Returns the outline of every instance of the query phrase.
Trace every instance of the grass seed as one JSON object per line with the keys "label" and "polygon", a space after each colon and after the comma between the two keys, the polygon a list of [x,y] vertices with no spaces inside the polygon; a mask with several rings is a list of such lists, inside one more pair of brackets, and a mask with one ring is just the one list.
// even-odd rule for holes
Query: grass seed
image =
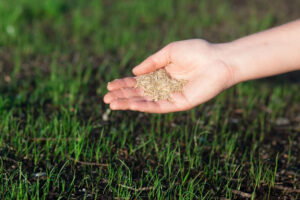
{"label": "grass seed", "polygon": [[172,101],[170,94],[174,93],[175,92],[182,92],[184,87],[188,81],[184,80],[178,80],[174,79],[169,75],[165,69],[159,69],[159,70],[152,72],[148,74],[137,76],[136,80],[137,80],[136,88],[137,86],[143,90],[143,95],[146,96],[151,96],[154,101],[161,100],[165,100]]}

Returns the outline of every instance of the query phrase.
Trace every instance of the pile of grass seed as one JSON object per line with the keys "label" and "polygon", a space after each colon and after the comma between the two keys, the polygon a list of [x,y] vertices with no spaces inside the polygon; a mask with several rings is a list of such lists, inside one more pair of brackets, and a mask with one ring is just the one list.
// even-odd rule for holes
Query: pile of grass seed
{"label": "pile of grass seed", "polygon": [[136,87],[140,87],[143,91],[143,95],[152,97],[152,100],[156,101],[159,100],[165,100],[172,101],[170,94],[174,93],[175,92],[182,92],[184,86],[186,85],[187,81],[185,80],[178,80],[171,78],[165,69],[159,69],[159,70],[152,72],[151,73],[139,76],[136,77],[137,82]]}

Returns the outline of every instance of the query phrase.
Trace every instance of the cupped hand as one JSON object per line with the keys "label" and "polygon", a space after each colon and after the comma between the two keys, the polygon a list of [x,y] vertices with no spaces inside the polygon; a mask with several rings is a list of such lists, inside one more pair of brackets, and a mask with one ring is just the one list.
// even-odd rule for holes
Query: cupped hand
{"label": "cupped hand", "polygon": [[196,39],[170,43],[159,51],[149,57],[133,69],[133,72],[136,76],[149,73],[164,67],[168,73],[173,78],[187,80],[188,82],[184,87],[182,92],[171,94],[172,101],[163,100],[153,101],[151,97],[143,96],[141,88],[135,88],[136,82],[135,77],[129,77],[115,80],[109,83],[107,87],[109,91],[104,97],[104,102],[110,105],[111,110],[130,110],[153,113],[167,113],[188,110],[211,99],[227,88],[233,85],[233,69],[226,61],[222,53],[223,49],[220,45],[211,44],[203,40]]}

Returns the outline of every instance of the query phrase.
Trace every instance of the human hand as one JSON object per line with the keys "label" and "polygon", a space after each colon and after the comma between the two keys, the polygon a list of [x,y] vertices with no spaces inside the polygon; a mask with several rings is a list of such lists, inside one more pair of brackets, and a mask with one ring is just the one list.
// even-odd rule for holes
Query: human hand
{"label": "human hand", "polygon": [[143,96],[140,88],[135,88],[136,82],[135,77],[129,77],[115,80],[109,83],[107,87],[109,91],[104,97],[104,102],[110,105],[111,110],[130,110],[154,113],[167,113],[188,110],[213,98],[221,92],[234,84],[234,72],[231,66],[227,64],[222,54],[222,49],[219,45],[211,44],[203,40],[196,39],[171,43],[156,53],[149,57],[133,69],[133,72],[136,76],[149,73],[164,67],[168,73],[173,78],[187,80],[188,82],[184,87],[182,92],[171,94],[172,101],[163,100],[153,101],[148,97]]}

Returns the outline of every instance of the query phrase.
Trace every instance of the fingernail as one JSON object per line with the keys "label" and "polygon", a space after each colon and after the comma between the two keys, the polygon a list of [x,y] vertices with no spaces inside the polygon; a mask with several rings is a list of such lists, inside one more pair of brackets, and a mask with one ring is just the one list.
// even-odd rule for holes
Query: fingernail
{"label": "fingernail", "polygon": [[111,87],[110,84],[112,82],[108,82],[107,87],[108,91]]}

